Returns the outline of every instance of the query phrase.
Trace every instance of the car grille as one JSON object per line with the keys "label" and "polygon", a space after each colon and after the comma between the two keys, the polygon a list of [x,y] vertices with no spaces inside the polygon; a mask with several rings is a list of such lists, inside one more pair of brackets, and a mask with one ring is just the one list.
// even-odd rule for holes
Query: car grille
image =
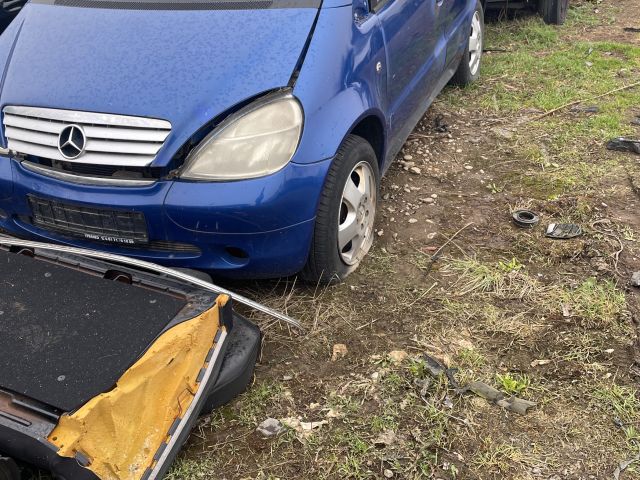
{"label": "car grille", "polygon": [[32,212],[32,223],[37,227],[69,234],[90,240],[127,245],[134,245],[148,242],[147,226],[143,213],[139,212],[99,209],[67,204],[59,202],[40,198],[30,195],[28,199]]}
{"label": "car grille", "polygon": [[[145,167],[150,165],[163,145],[171,130],[171,124],[163,120],[86,112],[15,106],[6,106],[4,110],[4,133],[8,141],[8,148],[21,154],[61,161],[70,161],[84,164],[135,167]],[[62,155],[58,149],[60,132],[70,125],[80,126],[86,137],[85,151],[78,158],[70,160]]]}

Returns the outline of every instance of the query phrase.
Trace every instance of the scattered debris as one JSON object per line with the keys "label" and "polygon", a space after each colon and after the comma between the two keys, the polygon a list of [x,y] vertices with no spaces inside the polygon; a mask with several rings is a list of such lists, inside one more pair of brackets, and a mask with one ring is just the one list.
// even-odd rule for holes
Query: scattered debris
{"label": "scattered debris", "polygon": [[[536,406],[537,403],[522,399],[515,396],[509,396],[490,386],[482,382],[476,381],[470,383],[464,387],[460,387],[454,376],[458,369],[447,368],[438,360],[424,353],[423,357],[427,368],[432,376],[437,377],[445,374],[451,386],[457,393],[461,395],[470,391],[477,395],[490,401],[501,407],[518,414],[525,415],[528,409]],[[422,384],[421,396],[425,396],[428,387],[430,382],[425,380]]]}
{"label": "scattered debris", "polygon": [[470,391],[483,398],[492,402],[501,407],[524,416],[528,409],[536,406],[537,403],[522,399],[515,396],[508,396],[496,389],[482,382],[476,381],[464,387],[463,391]]}
{"label": "scattered debris", "polygon": [[256,431],[262,435],[267,438],[271,438],[279,435],[284,430],[284,426],[279,420],[272,418],[268,418],[256,427]]}
{"label": "scattered debris", "polygon": [[397,439],[395,432],[391,430],[386,430],[376,438],[373,443],[377,448],[384,448],[394,444]]}
{"label": "scattered debris", "polygon": [[631,285],[635,287],[640,287],[640,271],[637,271],[633,273],[631,280]]}
{"label": "scattered debris", "polygon": [[440,361],[424,353],[423,358],[427,368],[432,376],[436,378],[444,374],[447,378],[451,386],[455,389],[459,389],[460,387],[457,381],[454,376],[457,371],[457,369],[445,367]]}
{"label": "scattered debris", "polygon": [[326,418],[331,418],[329,419],[336,418],[343,418],[344,416],[345,415],[341,412],[335,409],[329,409],[326,414]]}
{"label": "scattered debris", "polygon": [[280,420],[281,424],[293,430],[295,430],[299,437],[305,438],[311,435],[313,431],[319,429],[324,425],[330,423],[326,420],[323,420],[315,422],[305,422],[301,420],[301,418],[288,417]]}
{"label": "scattered debris", "polygon": [[571,111],[578,113],[599,113],[600,109],[597,105],[589,106],[577,105],[572,108],[571,107]]}
{"label": "scattered debris", "polygon": [[530,363],[531,367],[535,367],[549,364],[550,362],[551,364],[551,360],[545,359],[537,359],[533,361]]}
{"label": "scattered debris", "polygon": [[606,145],[606,148],[609,150],[627,152],[635,153],[640,155],[640,140],[636,140],[630,139],[623,137],[619,137],[609,141]]}
{"label": "scattered debris", "polygon": [[335,344],[333,347],[331,361],[334,362],[347,355],[348,351],[347,346],[344,344]]}
{"label": "scattered debris", "polygon": [[539,216],[535,213],[531,211],[527,210],[515,210],[512,217],[514,224],[520,228],[531,228],[538,224],[540,220]]}
{"label": "scattered debris", "polygon": [[391,351],[388,356],[391,361],[396,364],[400,364],[401,363],[408,357],[408,353],[406,351],[402,350],[397,350],[395,351]]}
{"label": "scattered debris", "polygon": [[571,239],[580,236],[583,232],[582,228],[578,225],[574,224],[550,224],[547,228],[545,235],[546,237],[554,239]]}
{"label": "scattered debris", "polygon": [[[438,259],[448,244],[452,242],[460,233],[472,225],[474,225],[474,222],[470,222],[453,234],[434,254],[430,259],[429,263],[425,270],[425,275],[429,274],[433,265]],[[433,194],[431,198],[437,198],[437,194]]]}
{"label": "scattered debris", "polygon": [[634,463],[640,461],[640,454],[639,454],[635,456],[635,457],[625,461],[620,462],[613,474],[614,480],[619,480],[621,473]]}
{"label": "scattered debris", "polygon": [[433,127],[436,132],[441,133],[448,133],[449,131],[449,126],[444,121],[444,117],[442,114],[438,114],[434,119],[433,123]]}

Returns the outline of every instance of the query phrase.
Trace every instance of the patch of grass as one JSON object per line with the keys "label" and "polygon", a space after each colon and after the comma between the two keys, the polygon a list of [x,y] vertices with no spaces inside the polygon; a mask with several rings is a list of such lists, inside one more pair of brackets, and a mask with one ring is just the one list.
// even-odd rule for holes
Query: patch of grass
{"label": "patch of grass", "polygon": [[530,378],[526,375],[513,374],[509,373],[503,374],[496,374],[496,379],[498,382],[501,389],[509,395],[520,395],[526,392],[531,383]]}
{"label": "patch of grass", "polygon": [[558,356],[567,361],[573,361],[585,364],[589,364],[595,362],[598,356],[602,354],[604,347],[604,339],[596,332],[591,332],[581,329],[577,331],[565,334],[559,339],[558,344],[562,347],[558,354]]}
{"label": "patch of grass", "polygon": [[[538,281],[527,274],[516,259],[506,262],[500,262],[495,265],[484,264],[475,259],[452,259],[447,268],[458,276],[458,295],[465,296],[474,293],[489,293],[494,294],[500,298],[511,299],[529,299],[540,295],[544,292],[544,288]],[[517,269],[506,270],[516,265]]]}
{"label": "patch of grass", "polygon": [[590,277],[573,290],[565,291],[563,301],[570,306],[572,315],[575,315],[581,318],[585,326],[592,328],[597,327],[601,328],[610,327],[618,322],[620,315],[625,311],[626,305],[626,299],[624,293],[616,288],[616,286],[611,280],[599,280]]}
{"label": "patch of grass", "polygon": [[613,161],[604,161],[596,163],[584,161],[575,161],[576,157],[580,158],[580,153],[569,149],[568,143],[556,142],[560,147],[559,151],[555,152],[555,159],[560,160],[567,156],[567,162],[553,167],[549,165],[542,165],[531,168],[524,174],[512,174],[513,179],[523,186],[525,192],[534,197],[554,201],[562,195],[570,193],[589,192],[607,178],[613,176],[619,169],[617,163]]}
{"label": "patch of grass", "polygon": [[484,439],[482,449],[476,453],[472,459],[473,465],[479,469],[484,469],[493,473],[508,473],[514,466],[518,467],[524,456],[521,450],[516,446],[504,443],[495,444],[491,439]]}
{"label": "patch of grass", "polygon": [[471,368],[476,368],[484,366],[486,363],[486,358],[479,352],[475,349],[471,348],[464,348],[458,352],[457,358],[460,365],[464,367]]}
{"label": "patch of grass", "polygon": [[595,392],[595,398],[600,401],[601,405],[606,409],[611,412],[624,423],[635,423],[640,417],[640,399],[638,389],[633,387],[624,386],[614,383],[609,385],[598,387]]}
{"label": "patch of grass", "polygon": [[282,385],[277,383],[267,382],[252,386],[241,398],[242,400],[236,404],[238,408],[233,411],[237,419],[242,425],[249,426],[254,426],[265,418],[266,414],[270,406],[274,405],[283,391]]}
{"label": "patch of grass", "polygon": [[205,478],[210,477],[214,470],[214,463],[209,457],[204,457],[199,459],[192,459],[180,458],[174,463],[169,471],[164,478],[166,480],[179,480]]}

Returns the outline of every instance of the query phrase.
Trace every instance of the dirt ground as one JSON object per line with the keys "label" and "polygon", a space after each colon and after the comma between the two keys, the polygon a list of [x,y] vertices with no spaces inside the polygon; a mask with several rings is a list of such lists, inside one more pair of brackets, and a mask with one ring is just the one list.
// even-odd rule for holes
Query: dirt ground
{"label": "dirt ground", "polygon": [[[461,478],[466,479],[610,479],[621,462],[640,458],[640,399],[639,290],[629,285],[632,272],[640,270],[639,155],[605,150],[606,140],[617,135],[640,136],[640,87],[608,92],[640,82],[640,34],[623,30],[640,26],[640,0],[573,2],[568,24],[561,28],[544,25],[538,17],[528,15],[490,21],[482,81],[467,90],[448,88],[430,109],[383,180],[375,246],[357,273],[341,285],[319,290],[292,280],[229,286],[301,319],[310,332],[302,336],[251,312],[245,312],[264,327],[264,347],[251,390],[230,405],[203,418],[169,477],[173,479]],[[537,403],[526,415],[515,414],[471,392],[460,393],[446,376],[432,376],[425,354],[456,370],[453,377],[461,386],[479,380],[505,393]],[[548,223],[577,222],[584,234],[572,240],[551,240],[543,236]],[[513,210],[526,207],[540,214],[540,224],[532,229],[517,229],[510,220]],[[278,437],[264,438],[255,427],[270,416],[288,425]],[[640,460],[622,469],[619,479],[640,478]],[[333,358],[338,343],[346,347]],[[544,114],[575,101],[551,115]]]}

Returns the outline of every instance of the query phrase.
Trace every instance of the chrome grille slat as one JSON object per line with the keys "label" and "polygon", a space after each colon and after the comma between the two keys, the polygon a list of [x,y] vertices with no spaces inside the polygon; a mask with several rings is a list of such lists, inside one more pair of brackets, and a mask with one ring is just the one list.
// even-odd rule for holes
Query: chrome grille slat
{"label": "chrome grille slat", "polygon": [[[99,165],[140,167],[149,166],[156,156],[142,155],[129,155],[88,152],[81,157],[80,161],[73,161],[77,163]],[[25,154],[55,160],[71,162],[61,155],[56,147],[50,147],[19,141],[11,141],[9,149]]]}
{"label": "chrome grille slat", "polygon": [[[28,107],[8,106],[4,110],[3,122],[9,149],[21,154],[41,157],[53,160],[68,161],[86,164],[139,167],[149,166],[155,159],[171,131],[171,124],[167,121],[147,118],[97,113]],[[73,124],[81,126],[87,138],[85,153],[73,160],[64,157],[58,150],[58,138],[62,130]]]}
{"label": "chrome grille slat", "polygon": [[87,152],[119,153],[122,154],[147,155],[155,156],[162,145],[161,143],[134,142],[88,139],[86,147]]}
{"label": "chrome grille slat", "polygon": [[[91,138],[111,140],[120,140],[146,142],[156,142],[163,143],[169,133],[165,130],[140,129],[117,127],[88,125],[83,127],[87,136]],[[15,115],[5,114],[4,121],[5,126],[54,134],[58,135],[67,124],[63,122],[57,122],[50,120],[45,120],[19,116]]]}
{"label": "chrome grille slat", "polygon": [[23,141],[24,142],[57,148],[58,140],[58,134],[42,133],[36,131],[19,129],[12,127],[7,127],[5,131],[5,136],[13,140]]}

